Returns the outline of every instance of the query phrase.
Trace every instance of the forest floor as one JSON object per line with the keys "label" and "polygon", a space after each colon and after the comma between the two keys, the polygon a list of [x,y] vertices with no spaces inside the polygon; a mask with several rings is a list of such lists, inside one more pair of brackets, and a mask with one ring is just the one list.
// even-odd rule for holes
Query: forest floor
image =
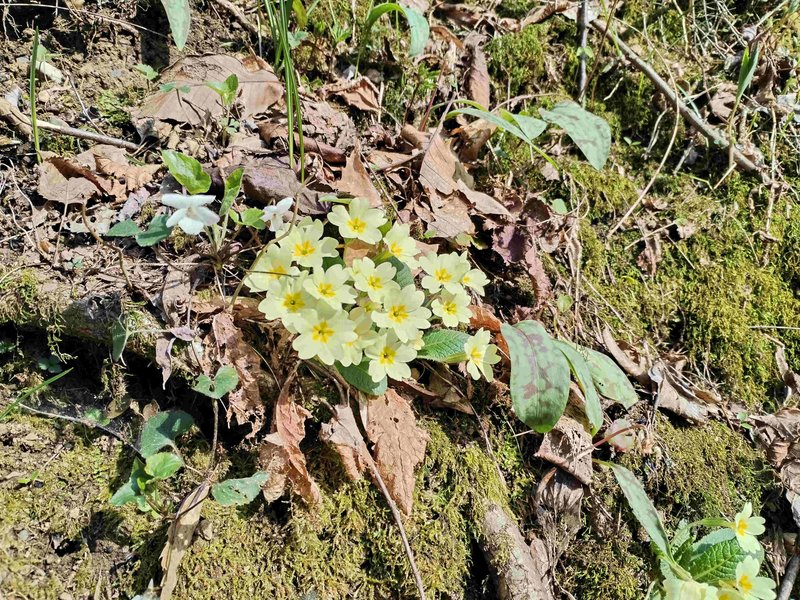
{"label": "forest floor", "polygon": [[[298,80],[305,163],[287,117],[286,72],[275,65],[275,42],[262,6],[245,0],[194,2],[186,48],[177,50],[161,2],[69,0],[62,4],[0,2],[0,404],[0,600],[104,598],[416,598],[415,573],[430,598],[517,598],[507,578],[508,548],[490,549],[486,507],[498,505],[511,517],[543,586],[541,598],[639,599],[661,578],[652,531],[638,524],[612,472],[591,458],[624,465],[641,481],[670,535],[687,522],[734,517],[748,501],[766,520],[762,574],[780,583],[800,544],[800,196],[799,15],[784,1],[765,11],[761,3],[616,1],[601,11],[590,1],[586,41],[581,43],[579,3],[506,0],[461,4],[404,2],[428,23],[424,46],[415,54],[420,25],[394,11],[365,28],[372,2],[337,0],[293,4],[290,41]],[[382,422],[368,395],[296,356],[286,332],[256,309],[263,294],[239,285],[270,234],[260,219],[264,207],[291,196],[301,216],[325,216],[330,196],[366,198],[409,227],[421,248],[463,254],[490,279],[468,327],[489,329],[503,356],[492,382],[473,381],[463,368],[423,363],[379,397],[395,410]],[[551,336],[597,350],[622,369],[638,394],[630,402],[602,392],[601,427],[583,417],[585,386],[572,385],[566,412],[553,431],[542,436],[516,417],[503,324],[537,320]],[[209,194],[223,198],[228,177],[242,168],[242,193],[233,200],[230,227],[220,242],[166,227],[162,196],[181,189],[162,161],[162,149],[195,157],[211,177]],[[192,420],[176,446],[185,468],[158,488],[164,511],[109,502],[136,469],[144,422],[165,410],[184,411]],[[181,546],[174,511],[210,484],[257,473],[270,473],[255,501],[230,505],[205,499]],[[358,402],[371,453],[388,484],[331,440],[334,406],[351,397]],[[197,377],[214,377],[221,365],[235,369],[238,386],[219,402],[201,393]],[[578,127],[552,117],[566,101],[578,101],[597,118]],[[229,109],[206,83],[220,82],[237,73],[238,93]],[[531,145],[502,124],[546,123]],[[746,46],[759,58],[737,101]],[[394,512],[397,506],[416,566],[411,568]],[[395,447],[381,446],[372,426],[393,431]],[[611,143],[598,159],[598,138],[607,122]],[[735,153],[708,136],[736,137]],[[479,106],[492,111],[458,115],[450,111]]]}

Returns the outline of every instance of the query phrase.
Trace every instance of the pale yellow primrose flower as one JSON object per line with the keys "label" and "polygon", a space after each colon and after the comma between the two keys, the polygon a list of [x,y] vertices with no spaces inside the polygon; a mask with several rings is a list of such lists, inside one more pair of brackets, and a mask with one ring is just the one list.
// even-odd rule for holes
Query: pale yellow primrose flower
{"label": "pale yellow primrose flower", "polygon": [[354,198],[350,203],[347,209],[340,205],[335,206],[328,215],[328,222],[338,226],[340,234],[347,239],[359,239],[370,244],[377,244],[381,239],[381,233],[378,228],[387,221],[382,211],[371,207],[368,200],[361,198]]}
{"label": "pale yellow primrose flower", "polygon": [[175,193],[169,193],[162,196],[161,203],[167,206],[177,209],[166,221],[166,226],[171,228],[177,225],[181,229],[188,235],[198,235],[204,227],[216,224],[219,220],[219,215],[205,206],[215,200],[214,195],[187,195]]}
{"label": "pale yellow primrose flower", "polygon": [[717,600],[744,600],[743,597],[737,590],[729,588],[721,588],[717,590]]}
{"label": "pale yellow primrose flower", "polygon": [[431,304],[431,309],[433,313],[441,318],[443,324],[447,327],[457,327],[459,323],[469,323],[472,313],[469,308],[470,298],[463,289],[454,295],[446,290],[441,293],[440,297],[433,300]]}
{"label": "pale yellow primrose flower", "polygon": [[349,274],[340,264],[334,264],[326,270],[321,268],[315,269],[310,277],[305,280],[304,289],[313,297],[328,304],[333,309],[341,309],[342,304],[351,304],[355,302],[355,295],[352,287],[348,285]]}
{"label": "pale yellow primrose flower", "polygon": [[777,597],[773,589],[777,586],[771,578],[757,576],[760,569],[760,564],[755,558],[748,556],[739,563],[736,568],[736,587],[745,600],[773,600]]}
{"label": "pale yellow primrose flower", "polygon": [[466,367],[468,372],[474,380],[480,379],[481,373],[490,383],[493,379],[492,365],[500,361],[500,357],[497,353],[497,347],[489,343],[490,339],[490,332],[481,328],[476,334],[470,337],[464,345],[464,349],[467,359]]}
{"label": "pale yellow primrose flower", "polygon": [[760,546],[758,539],[754,536],[762,535],[765,531],[765,519],[759,516],[752,517],[752,502],[747,502],[744,506],[741,512],[737,513],[732,524],[730,524],[742,549],[749,552],[757,552]]}
{"label": "pale yellow primrose flower", "polygon": [[406,342],[416,338],[419,330],[429,328],[431,323],[427,320],[432,316],[430,310],[422,305],[426,296],[412,284],[395,293],[387,294],[383,300],[383,311],[376,311],[372,316],[374,323],[380,327],[393,330],[401,342]]}
{"label": "pale yellow primrose flower", "polygon": [[292,265],[292,258],[291,251],[287,248],[281,248],[272,244],[265,252],[261,252],[252,265],[249,274],[244,278],[244,282],[252,292],[265,292],[275,280],[286,277],[298,275],[300,271],[297,267]]}
{"label": "pale yellow primrose flower", "polygon": [[666,600],[716,600],[717,596],[717,590],[713,587],[707,584],[697,582],[692,580],[688,581],[676,579],[671,579],[665,582]]}
{"label": "pale yellow primrose flower", "polygon": [[[381,305],[380,301],[374,301],[365,293],[360,293],[357,298],[356,302],[358,306],[363,309],[370,314],[380,310],[382,305]],[[398,291],[400,286],[397,286]]]}
{"label": "pale yellow primrose flower", "polygon": [[292,258],[300,266],[311,268],[320,268],[324,257],[337,257],[337,242],[334,238],[322,237],[323,231],[323,223],[318,220],[305,219],[296,227],[290,233],[278,243],[281,248],[288,248],[292,254]]}
{"label": "pale yellow primrose flower", "polygon": [[297,333],[298,322],[302,322],[301,311],[315,308],[316,302],[304,289],[304,282],[308,274],[302,271],[297,277],[283,277],[271,283],[266,298],[260,302],[258,308],[268,320],[280,319],[288,331],[292,333]]}
{"label": "pale yellow primrose flower", "polygon": [[393,256],[413,269],[417,267],[418,263],[415,257],[420,253],[415,241],[410,235],[410,229],[408,224],[395,223],[387,233],[383,236],[383,241],[386,246],[386,250]]}
{"label": "pale yellow primrose flower", "polygon": [[[469,269],[461,278],[460,282],[461,284],[474,290],[478,295],[483,296],[485,292],[484,286],[488,285],[489,281],[485,274],[480,269]],[[461,258],[466,262],[466,252]],[[467,263],[469,265],[468,260]]]}
{"label": "pale yellow primrose flower", "polygon": [[387,262],[382,263],[376,266],[374,262],[367,257],[353,261],[350,272],[353,278],[355,288],[361,291],[366,292],[371,300],[375,302],[381,302],[387,293],[396,294],[399,290],[399,286],[393,279],[396,273],[395,267]]}
{"label": "pale yellow primrose flower", "polygon": [[422,287],[432,293],[439,291],[443,287],[451,293],[456,293],[462,289],[460,283],[462,277],[469,269],[469,264],[464,262],[458,254],[452,253],[445,255],[439,255],[430,253],[418,259],[419,264],[427,274],[421,281]]}
{"label": "pale yellow primrose flower", "polygon": [[425,333],[422,331],[418,331],[415,337],[411,338],[407,343],[412,348],[417,351],[421,350],[425,344],[423,337]]}
{"label": "pale yellow primrose flower", "polygon": [[343,345],[356,339],[354,324],[348,317],[347,312],[332,309],[324,304],[319,303],[316,310],[306,310],[302,312],[300,318],[295,321],[299,336],[293,340],[292,346],[298,353],[299,358],[306,360],[316,357],[326,365],[333,365],[342,353]]}
{"label": "pale yellow primrose flower", "polygon": [[375,342],[363,351],[370,360],[368,371],[370,376],[375,383],[380,382],[384,376],[397,380],[411,377],[411,370],[407,363],[416,358],[417,352],[410,346],[402,343],[392,331],[387,332],[383,331]]}
{"label": "pale yellow primrose flower", "polygon": [[363,350],[376,342],[380,335],[372,329],[372,320],[369,312],[359,306],[350,311],[349,318],[354,324],[354,329],[357,336],[355,340],[344,344],[342,356],[338,360],[344,366],[359,365],[363,359]]}

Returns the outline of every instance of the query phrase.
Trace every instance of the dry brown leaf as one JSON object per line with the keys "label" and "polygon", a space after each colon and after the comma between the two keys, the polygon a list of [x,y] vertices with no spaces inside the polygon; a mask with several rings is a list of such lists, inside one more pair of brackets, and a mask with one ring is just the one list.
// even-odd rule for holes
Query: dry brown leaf
{"label": "dry brown leaf", "polygon": [[619,343],[614,338],[613,333],[610,328],[606,326],[602,332],[603,343],[608,351],[628,375],[632,376],[642,385],[648,385],[650,382],[650,378],[643,363],[643,359],[637,356],[638,360],[632,359],[633,348],[628,346],[627,351],[621,347]]}
{"label": "dry brown leaf", "polygon": [[463,180],[458,180],[458,189],[471,204],[477,212],[483,215],[499,215],[508,219],[513,218],[508,209],[490,195],[470,189]]}
{"label": "dry brown leaf", "polygon": [[437,192],[444,196],[448,196],[457,190],[457,184],[454,179],[457,160],[450,147],[438,131],[431,139],[424,154],[419,173],[419,178],[429,195]]}
{"label": "dry brown leaf", "polygon": [[791,369],[785,356],[785,350],[783,346],[779,346],[775,354],[776,363],[784,383],[788,389],[788,396],[800,397],[800,375],[799,375]]}
{"label": "dry brown leaf", "polygon": [[584,485],[590,485],[592,480],[591,437],[581,425],[569,417],[562,416],[551,431],[546,433],[538,451],[535,456],[548,461],[569,473]]}
{"label": "dry brown leaf", "polygon": [[[215,120],[222,118],[225,113],[218,94],[206,85],[207,82],[222,82],[234,73],[238,77],[239,89],[237,100],[239,118],[251,118],[266,111],[271,107],[282,102],[284,93],[283,86],[267,63],[261,59],[252,56],[242,60],[230,55],[217,54],[202,56],[188,56],[180,59],[161,74],[160,81],[167,83],[176,83],[178,87],[169,91],[158,91],[146,98],[140,107],[132,112],[135,120],[153,119],[157,121],[175,121],[195,126],[205,123],[208,119]],[[188,91],[180,91],[180,86],[188,86]]]}
{"label": "dry brown leaf", "polygon": [[570,4],[569,0],[554,0],[543,5],[532,11],[520,22],[520,28],[524,28],[528,25],[541,23],[557,13],[565,11],[569,8]]}
{"label": "dry brown leaf", "polygon": [[333,184],[337,191],[347,193],[355,197],[360,197],[369,200],[371,206],[376,207],[381,207],[382,203],[380,194],[373,183],[361,158],[361,144],[357,142],[353,151],[347,159],[347,161],[342,171],[341,179]]}
{"label": "dry brown leaf", "polygon": [[326,98],[331,95],[339,97],[349,105],[364,111],[380,112],[380,104],[378,100],[379,94],[377,89],[370,79],[364,76],[361,76],[352,81],[342,81],[335,83],[326,85],[319,89],[319,93],[322,98]]}
{"label": "dry brown leaf", "polygon": [[155,174],[161,169],[161,165],[132,165],[128,163],[127,156],[123,149],[109,145],[101,144],[94,147],[90,150],[94,158],[97,171],[102,174],[114,177],[123,183],[127,191],[134,191],[151,182]]}
{"label": "dry brown leaf", "polygon": [[68,205],[73,204],[85,205],[89,199],[108,192],[110,187],[107,182],[101,182],[91,171],[65,159],[54,157],[46,160],[40,166],[37,191],[44,199]]}
{"label": "dry brown leaf", "polygon": [[455,130],[461,140],[462,144],[459,153],[459,157],[466,162],[471,162],[476,160],[480,151],[486,144],[497,128],[497,126],[483,119],[477,119]]}
{"label": "dry brown leaf", "polygon": [[430,228],[437,237],[450,238],[454,238],[461,234],[474,235],[476,231],[475,226],[470,217],[470,206],[461,196],[453,195],[448,198],[444,199],[444,203],[439,207],[433,208],[432,213],[432,220],[428,223]]}
{"label": "dry brown leaf", "polygon": [[375,246],[357,239],[354,239],[345,244],[342,256],[346,266],[350,267],[354,261],[368,256],[375,251]]}
{"label": "dry brown leaf", "polygon": [[333,408],[335,412],[330,422],[322,425],[319,438],[331,444],[340,456],[345,470],[349,477],[354,481],[361,479],[364,471],[367,467],[370,459],[367,449],[356,422],[354,413],[349,405],[338,405]]}
{"label": "dry brown leaf", "polygon": [[[302,187],[294,171],[285,163],[279,160],[271,158],[261,158],[239,166],[244,169],[242,180],[242,189],[248,198],[261,204],[267,205],[287,197],[294,197],[298,194]],[[226,175],[235,170],[235,166],[230,168]]]}
{"label": "dry brown leaf", "polygon": [[470,328],[477,329],[483,328],[494,333],[499,333],[501,329],[502,323],[495,315],[491,308],[487,305],[470,305],[470,309],[472,313],[470,320]]}
{"label": "dry brown leaf", "polygon": [[470,415],[475,414],[470,402],[460,393],[455,383],[450,380],[452,374],[448,368],[444,365],[432,363],[428,367],[437,374],[431,377],[429,387],[432,392],[439,396],[431,401],[430,406],[436,408],[451,409]]}
{"label": "dry brown leaf", "polygon": [[479,45],[476,44],[472,46],[472,58],[467,80],[466,84],[466,88],[469,98],[487,109],[490,107],[490,79],[485,54]]}
{"label": "dry brown leaf", "polygon": [[585,488],[573,477],[561,470],[553,468],[542,479],[537,488],[535,499],[536,514],[539,528],[545,540],[549,565],[555,565],[566,550],[569,544],[582,526],[581,506]]}
{"label": "dry brown leaf", "polygon": [[373,454],[379,472],[384,480],[392,498],[406,516],[410,516],[412,510],[415,481],[414,471],[417,465],[423,461],[429,436],[426,431],[419,427],[409,403],[393,390],[389,389],[384,395],[371,401],[368,410],[367,434],[374,447]]}
{"label": "dry brown leaf", "polygon": [[187,496],[179,506],[175,518],[170,525],[167,534],[167,541],[160,557],[163,573],[161,584],[160,600],[169,600],[177,584],[177,570],[184,555],[191,544],[194,532],[199,522],[203,504],[210,490],[210,484],[204,481]]}
{"label": "dry brown leaf", "polygon": [[307,470],[305,457],[300,448],[300,443],[305,437],[305,422],[311,415],[305,408],[293,401],[291,394],[291,389],[294,378],[294,372],[286,379],[275,405],[272,433],[265,438],[261,451],[261,461],[269,474],[284,474],[291,483],[294,490],[310,505],[318,504],[321,500],[321,494],[318,486]]}
{"label": "dry brown leaf", "polygon": [[[319,154],[325,162],[333,164],[344,164],[346,157],[345,152],[340,149],[306,135],[303,139],[304,151],[310,154]],[[288,140],[288,130],[286,126],[281,124],[267,121],[263,121],[258,124],[259,135],[264,142],[268,143],[275,139]],[[295,143],[298,147],[300,143],[299,134],[295,134]]]}

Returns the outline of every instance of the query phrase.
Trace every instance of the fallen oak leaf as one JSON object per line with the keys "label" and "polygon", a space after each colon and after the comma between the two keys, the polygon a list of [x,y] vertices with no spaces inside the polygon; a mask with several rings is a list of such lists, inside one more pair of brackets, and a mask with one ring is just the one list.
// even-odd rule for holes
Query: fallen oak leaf
{"label": "fallen oak leaf", "polygon": [[378,90],[371,80],[364,76],[361,76],[352,81],[341,81],[323,86],[319,89],[319,93],[323,99],[331,95],[337,96],[343,100],[349,105],[361,110],[371,112],[380,112],[381,108],[378,98],[379,96]]}
{"label": "fallen oak leaf", "polygon": [[367,199],[372,207],[381,207],[382,205],[380,194],[373,183],[361,158],[361,145],[357,141],[355,147],[347,160],[342,172],[341,179],[333,184],[337,191],[347,193],[355,197],[359,197]]}

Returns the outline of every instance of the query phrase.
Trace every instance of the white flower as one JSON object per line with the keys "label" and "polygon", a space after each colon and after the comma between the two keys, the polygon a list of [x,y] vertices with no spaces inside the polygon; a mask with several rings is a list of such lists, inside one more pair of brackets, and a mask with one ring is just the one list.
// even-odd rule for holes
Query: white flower
{"label": "white flower", "polygon": [[472,313],[469,308],[470,298],[465,291],[462,290],[457,293],[453,294],[447,291],[443,291],[439,298],[433,300],[431,304],[431,309],[433,313],[441,318],[443,324],[447,327],[456,327],[460,323],[469,323]]}
{"label": "white flower", "polygon": [[298,334],[292,345],[300,358],[306,360],[316,357],[325,364],[332,365],[342,353],[342,345],[355,340],[357,336],[354,330],[354,323],[350,321],[346,312],[332,309],[324,304],[319,304],[316,310],[304,310],[296,323]]}
{"label": "white flower", "polygon": [[369,257],[364,258],[355,260],[351,265],[350,270],[353,277],[355,288],[368,294],[369,298],[375,302],[381,302],[387,293],[395,294],[399,289],[399,285],[393,279],[396,273],[395,267],[387,262],[376,265]]}
{"label": "white flower", "polygon": [[313,297],[326,303],[333,309],[341,309],[342,304],[351,304],[355,302],[355,295],[351,286],[347,285],[349,274],[340,264],[334,264],[326,270],[320,268],[314,270],[312,275],[304,281],[304,289]]}
{"label": "white flower", "polygon": [[416,289],[413,285],[409,285],[398,292],[386,296],[383,301],[383,311],[373,313],[373,321],[380,327],[393,330],[401,342],[406,342],[417,337],[419,330],[430,328],[429,320],[431,314],[430,310],[422,306],[425,298],[423,292]]}
{"label": "white flower", "polygon": [[262,220],[268,224],[268,229],[272,232],[277,233],[283,230],[286,225],[285,220],[285,216],[291,212],[294,201],[291,197],[285,197],[273,206],[268,206],[263,209],[263,213]]}
{"label": "white flower", "polygon": [[216,199],[211,195],[186,195],[174,193],[169,193],[162,196],[161,204],[178,209],[169,217],[166,223],[167,227],[177,226],[189,235],[197,235],[207,226],[215,224],[219,221],[219,215],[205,206]]}
{"label": "white flower", "polygon": [[666,600],[716,600],[716,589],[707,584],[699,583],[692,580],[687,581],[678,579],[668,579],[665,583]]}
{"label": "white flower", "polygon": [[455,253],[444,255],[438,255],[431,253],[419,258],[419,264],[427,274],[421,281],[422,287],[433,294],[443,287],[451,293],[456,293],[462,289],[460,283],[463,276],[469,269],[469,263],[465,263],[459,255]]}
{"label": "white flower", "polygon": [[490,332],[481,328],[476,334],[470,337],[464,345],[464,349],[467,359],[467,370],[473,379],[478,380],[482,373],[488,382],[493,380],[492,366],[501,360],[497,353],[497,347],[489,343],[490,337]]}
{"label": "white flower", "polygon": [[758,576],[760,568],[760,564],[755,558],[748,556],[739,563],[736,568],[736,588],[746,600],[773,600],[777,597],[773,589],[777,586],[772,579]]}
{"label": "white flower", "polygon": [[288,248],[292,253],[292,258],[301,266],[311,268],[318,268],[322,266],[323,258],[337,256],[337,240],[328,237],[322,238],[324,224],[319,220],[305,219],[279,242],[280,248]]}
{"label": "white flower", "polygon": [[340,234],[345,238],[351,239],[356,238],[373,245],[381,240],[381,234],[378,228],[387,221],[381,211],[370,207],[368,200],[361,198],[353,198],[347,209],[340,205],[335,206],[328,216],[328,222],[338,226]]}
{"label": "white flower", "polygon": [[371,345],[365,349],[365,353],[370,360],[368,371],[370,376],[374,382],[379,383],[385,376],[397,380],[401,380],[411,376],[410,368],[407,363],[411,361],[416,357],[417,353],[412,347],[401,342],[393,332],[381,332],[380,337]]}
{"label": "white flower", "polygon": [[278,279],[271,285],[265,298],[260,303],[258,308],[268,320],[280,319],[286,329],[293,333],[297,333],[298,321],[302,320],[301,311],[315,308],[316,302],[304,289],[304,282],[307,274],[303,272],[296,276],[289,276]]}
{"label": "white flower", "polygon": [[418,263],[415,257],[420,253],[415,241],[410,235],[410,229],[408,224],[395,223],[383,238],[386,249],[390,254],[413,269],[417,267]]}
{"label": "white flower", "polygon": [[380,335],[372,328],[372,321],[369,313],[364,309],[360,307],[356,307],[350,311],[349,318],[354,324],[354,329],[357,336],[352,342],[348,342],[343,345],[343,354],[338,360],[344,366],[358,365],[363,361],[363,350],[376,342]]}
{"label": "white flower", "polygon": [[266,252],[262,252],[257,256],[244,280],[249,289],[254,292],[262,292],[267,290],[273,282],[286,276],[295,276],[301,272],[297,267],[292,265],[292,257],[289,249],[271,245]]}
{"label": "white flower", "polygon": [[760,545],[756,536],[763,534],[765,530],[765,519],[759,516],[752,517],[752,502],[747,502],[744,506],[741,512],[737,513],[734,519],[734,522],[730,524],[742,549],[748,552],[758,552]]}

